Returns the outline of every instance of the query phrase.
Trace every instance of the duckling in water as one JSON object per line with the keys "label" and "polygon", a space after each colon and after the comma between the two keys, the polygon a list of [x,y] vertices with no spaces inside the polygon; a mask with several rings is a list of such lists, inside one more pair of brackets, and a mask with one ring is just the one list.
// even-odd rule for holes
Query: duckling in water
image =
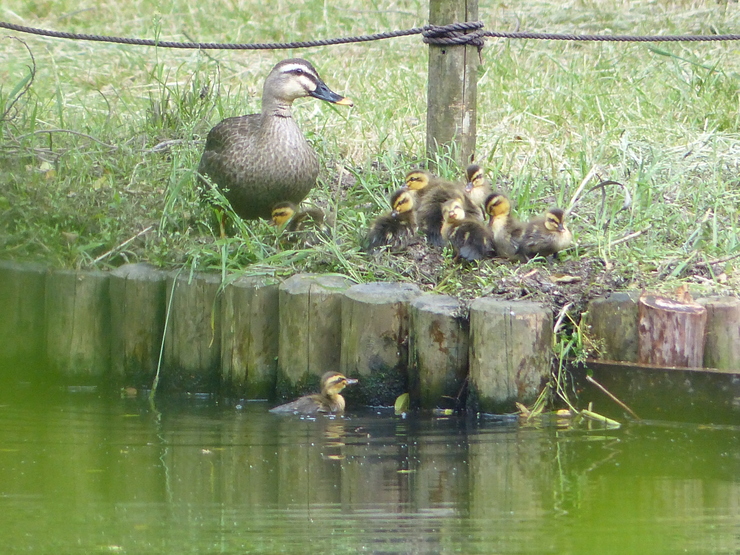
{"label": "duckling in water", "polygon": [[572,235],[565,225],[565,212],[558,208],[551,208],[542,216],[532,218],[526,225],[519,244],[518,255],[525,259],[533,258],[538,255],[545,257],[552,256],[556,259],[558,252],[569,247],[572,242]]}
{"label": "duckling in water", "polygon": [[320,413],[327,413],[340,414],[344,412],[345,406],[345,401],[340,392],[348,385],[356,384],[359,380],[347,378],[339,372],[326,372],[321,379],[321,393],[303,396],[296,400],[270,409],[270,412],[277,413],[286,413],[310,415]]}
{"label": "duckling in water", "polygon": [[277,202],[288,201],[299,204],[315,184],[319,171],[318,155],[308,143],[292,117],[291,107],[295,99],[310,96],[341,105],[352,106],[352,102],[329,89],[309,62],[302,59],[286,59],[274,66],[264,83],[261,113],[228,118],[220,122],[209,132],[198,170],[202,181],[205,176],[222,192],[236,213],[244,219],[270,218],[272,208]]}
{"label": "duckling in water", "polygon": [[466,170],[467,183],[465,187],[465,191],[468,196],[476,207],[484,207],[485,201],[492,192],[491,186],[485,175],[483,168],[476,164],[470,164]]}
{"label": "duckling in water", "polygon": [[441,206],[445,221],[441,229],[442,236],[448,240],[453,249],[455,260],[463,259],[468,262],[485,258],[493,255],[493,238],[491,230],[483,223],[475,219],[467,217],[460,217],[465,214],[462,202],[458,199],[452,199]]}
{"label": "duckling in water", "polygon": [[310,207],[299,210],[292,202],[282,202],[275,205],[272,210],[271,219],[274,225],[282,229],[287,242],[294,244],[301,242],[305,246],[313,246],[321,243],[321,237],[328,238],[324,211],[316,207]]}
{"label": "duckling in water", "polygon": [[438,246],[444,246],[445,242],[441,234],[441,228],[444,221],[442,213],[442,205],[448,201],[455,199],[460,200],[465,211],[467,217],[482,219],[482,213],[465,194],[463,187],[437,178],[425,170],[413,170],[407,174],[404,188],[414,192],[417,198],[417,218],[419,226],[431,244]]}
{"label": "duckling in water", "polygon": [[506,196],[500,193],[494,193],[489,195],[485,202],[485,209],[490,218],[489,224],[493,237],[493,244],[497,255],[512,260],[518,259],[517,253],[522,234],[524,230],[524,225],[511,215],[510,201]]}
{"label": "duckling in water", "polygon": [[416,229],[416,221],[414,209],[415,204],[414,195],[409,191],[400,189],[392,195],[390,200],[392,211],[377,218],[368,233],[363,243],[364,250],[369,253],[388,244],[393,252],[405,248],[413,237]]}

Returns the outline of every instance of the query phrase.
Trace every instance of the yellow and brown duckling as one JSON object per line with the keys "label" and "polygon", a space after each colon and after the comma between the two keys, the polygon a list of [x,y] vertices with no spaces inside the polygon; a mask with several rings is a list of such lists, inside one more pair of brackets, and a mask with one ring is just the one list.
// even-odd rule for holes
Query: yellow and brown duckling
{"label": "yellow and brown duckling", "polygon": [[279,202],[272,208],[271,219],[273,224],[283,231],[286,242],[293,244],[301,243],[305,246],[312,246],[322,243],[321,238],[329,238],[325,213],[317,207],[308,207],[299,209],[296,205],[290,202]]}
{"label": "yellow and brown duckling", "polygon": [[486,199],[492,192],[491,184],[486,178],[483,168],[476,164],[470,164],[466,170],[466,175],[467,183],[465,187],[465,191],[468,196],[476,207],[484,207]]}
{"label": "yellow and brown duckling", "polygon": [[407,174],[404,188],[414,192],[417,199],[417,220],[419,227],[425,235],[430,243],[436,246],[444,246],[445,242],[441,235],[441,229],[443,222],[442,205],[449,200],[458,199],[462,202],[467,217],[482,219],[482,213],[466,195],[462,186],[439,179],[426,170],[413,170]]}
{"label": "yellow and brown duckling", "polygon": [[469,262],[486,258],[493,254],[493,238],[491,230],[482,222],[474,218],[462,217],[465,213],[463,203],[458,199],[453,199],[443,204],[442,209],[445,219],[441,229],[442,236],[449,242],[453,249],[455,261],[461,259]]}
{"label": "yellow and brown duckling", "polygon": [[270,409],[270,412],[277,413],[285,413],[311,415],[321,413],[325,413],[340,414],[344,412],[345,406],[345,401],[340,392],[347,386],[358,382],[358,380],[349,378],[338,372],[330,372],[325,373],[321,379],[321,392],[317,394],[307,395],[288,403]]}
{"label": "yellow and brown duckling", "polygon": [[284,60],[275,65],[266,79],[263,88],[261,113],[228,118],[213,127],[209,133],[198,169],[201,179],[207,178],[221,191],[237,214],[244,219],[270,218],[272,208],[277,202],[288,201],[299,204],[314,186],[320,169],[318,156],[292,118],[291,106],[296,99],[309,96],[340,105],[352,106],[352,102],[329,89],[319,76],[315,68],[307,60],[295,58]]}
{"label": "yellow and brown duckling", "polygon": [[363,248],[366,252],[370,253],[383,246],[389,246],[392,251],[403,250],[414,236],[416,230],[415,201],[413,193],[404,189],[400,189],[391,196],[390,203],[392,209],[390,213],[379,216],[372,225],[363,243]]}
{"label": "yellow and brown duckling", "polygon": [[486,212],[489,216],[489,227],[492,231],[494,248],[498,256],[513,260],[520,259],[517,255],[519,249],[519,245],[525,226],[511,214],[511,207],[509,199],[503,193],[493,193],[486,198],[485,205]]}
{"label": "yellow and brown duckling", "polygon": [[520,240],[518,254],[524,259],[529,259],[538,256],[557,258],[557,253],[569,247],[572,242],[572,235],[565,225],[565,212],[559,208],[550,208],[544,215],[533,218],[527,223]]}

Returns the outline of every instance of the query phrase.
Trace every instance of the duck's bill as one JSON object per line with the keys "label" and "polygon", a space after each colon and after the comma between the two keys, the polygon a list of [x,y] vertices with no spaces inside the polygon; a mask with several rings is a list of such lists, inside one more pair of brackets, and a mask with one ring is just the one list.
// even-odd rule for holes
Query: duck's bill
{"label": "duck's bill", "polygon": [[465,187],[465,191],[469,193],[472,191],[474,187],[472,182],[468,182]]}
{"label": "duck's bill", "polygon": [[360,381],[357,379],[347,378],[346,381],[346,385],[353,385],[358,383]]}
{"label": "duck's bill", "polygon": [[319,83],[316,89],[310,93],[313,97],[339,105],[353,106],[353,101],[334,92],[323,83]]}

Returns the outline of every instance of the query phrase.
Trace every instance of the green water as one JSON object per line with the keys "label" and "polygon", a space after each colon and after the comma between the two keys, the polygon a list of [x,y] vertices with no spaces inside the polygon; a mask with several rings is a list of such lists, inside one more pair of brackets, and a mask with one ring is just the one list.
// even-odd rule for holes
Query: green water
{"label": "green water", "polygon": [[401,419],[388,412],[366,411],[341,418],[311,420],[268,414],[268,405],[197,398],[160,401],[155,412],[143,400],[110,398],[88,391],[33,391],[29,388],[7,387],[0,393],[0,546],[1,553],[125,553],[130,554],[307,553],[740,553],[740,428],[659,424],[627,425],[616,431],[567,430],[552,424],[527,428],[516,423],[426,416]]}

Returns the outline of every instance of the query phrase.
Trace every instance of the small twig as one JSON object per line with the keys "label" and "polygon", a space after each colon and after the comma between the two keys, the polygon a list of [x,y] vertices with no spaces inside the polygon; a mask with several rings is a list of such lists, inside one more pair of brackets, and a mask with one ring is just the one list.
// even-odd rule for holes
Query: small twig
{"label": "small twig", "polygon": [[206,141],[200,140],[174,139],[170,140],[166,140],[159,143],[153,147],[148,149],[143,149],[142,152],[147,153],[156,153],[168,150],[171,146],[179,144],[195,145],[204,143]]}
{"label": "small twig", "polygon": [[629,407],[610,392],[603,386],[590,376],[586,375],[586,380],[593,384],[609,397],[621,407],[627,411],[633,418],[637,420],[641,420],[641,418]]}
{"label": "small twig", "polygon": [[83,133],[71,130],[65,129],[49,129],[47,130],[38,130],[28,134],[22,135],[16,138],[19,140],[29,136],[40,134],[65,133],[80,136],[88,139],[98,143],[112,150],[116,150],[119,148],[117,146],[106,143],[90,135]]}
{"label": "small twig", "polygon": [[649,226],[642,230],[632,233],[617,240],[610,242],[608,245],[609,248],[628,241],[641,235],[645,233],[651,229],[651,226]]}
{"label": "small twig", "polygon": [[740,257],[740,252],[735,254],[726,256],[715,260],[698,262],[695,264],[705,266],[712,266],[718,264],[722,264]]}
{"label": "small twig", "polygon": [[91,264],[95,264],[99,262],[110,255],[120,250],[139,237],[144,234],[151,230],[155,226],[151,225],[144,229],[122,243],[103,254],[96,258]]}
{"label": "small twig", "polygon": [[557,334],[561,325],[563,321],[567,315],[568,310],[573,306],[573,303],[568,303],[562,307],[559,313],[553,328],[553,337]]}

